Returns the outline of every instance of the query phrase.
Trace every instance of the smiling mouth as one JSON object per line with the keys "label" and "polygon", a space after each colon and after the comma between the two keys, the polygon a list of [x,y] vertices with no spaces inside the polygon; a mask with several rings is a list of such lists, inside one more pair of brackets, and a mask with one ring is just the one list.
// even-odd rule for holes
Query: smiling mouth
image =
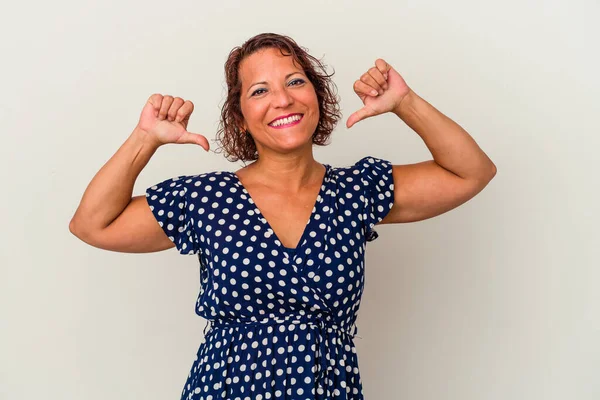
{"label": "smiling mouth", "polygon": [[268,124],[271,127],[275,129],[280,129],[290,127],[298,124],[303,118],[303,114],[297,114],[293,116],[288,118],[286,118],[277,120],[272,123]]}

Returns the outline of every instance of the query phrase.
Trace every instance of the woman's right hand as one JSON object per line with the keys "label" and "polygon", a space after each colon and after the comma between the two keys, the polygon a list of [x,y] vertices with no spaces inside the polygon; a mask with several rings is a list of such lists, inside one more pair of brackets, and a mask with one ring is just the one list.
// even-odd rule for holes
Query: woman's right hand
{"label": "woman's right hand", "polygon": [[153,94],[148,100],[143,109],[137,127],[147,134],[151,140],[159,146],[165,144],[171,143],[180,144],[198,144],[207,151],[209,150],[209,144],[207,139],[202,135],[188,132],[187,127],[190,116],[193,112],[194,106],[191,101],[185,101],[179,97],[174,98],[169,95]]}

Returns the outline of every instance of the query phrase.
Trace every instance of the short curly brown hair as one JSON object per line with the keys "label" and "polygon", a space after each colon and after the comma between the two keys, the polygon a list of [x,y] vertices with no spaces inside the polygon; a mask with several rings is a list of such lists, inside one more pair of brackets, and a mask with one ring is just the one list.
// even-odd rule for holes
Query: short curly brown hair
{"label": "short curly brown hair", "polygon": [[225,64],[225,75],[227,86],[227,97],[221,111],[221,119],[216,139],[221,145],[220,149],[224,150],[229,161],[252,161],[258,159],[257,148],[251,135],[240,130],[244,118],[242,114],[240,101],[241,81],[239,74],[239,66],[244,59],[259,50],[266,48],[278,48],[282,55],[288,56],[292,55],[295,61],[302,69],[314,87],[319,105],[320,118],[312,139],[314,144],[322,146],[329,144],[327,140],[341,117],[337,88],[331,78],[335,73],[327,74],[325,65],[319,60],[310,55],[307,49],[300,46],[290,37],[273,33],[261,33],[249,39],[242,45],[232,49]]}

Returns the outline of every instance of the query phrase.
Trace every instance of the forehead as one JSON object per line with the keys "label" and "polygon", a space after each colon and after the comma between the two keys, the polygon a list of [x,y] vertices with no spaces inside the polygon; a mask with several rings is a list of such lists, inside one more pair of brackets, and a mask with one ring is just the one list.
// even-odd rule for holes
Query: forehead
{"label": "forehead", "polygon": [[280,75],[284,76],[289,73],[297,71],[303,72],[299,65],[295,62],[293,56],[283,56],[278,48],[266,48],[258,51],[247,57],[240,63],[239,74],[243,85],[259,80],[262,81],[268,81],[270,76],[274,78]]}

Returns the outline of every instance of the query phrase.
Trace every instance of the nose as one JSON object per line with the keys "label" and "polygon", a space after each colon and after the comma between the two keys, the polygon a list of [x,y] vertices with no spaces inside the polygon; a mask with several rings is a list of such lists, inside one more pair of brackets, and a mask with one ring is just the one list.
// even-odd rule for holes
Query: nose
{"label": "nose", "polygon": [[285,88],[277,89],[273,90],[272,95],[273,93],[272,100],[272,105],[277,108],[285,108],[292,104],[293,104],[294,100],[290,93],[288,92],[287,88],[283,87]]}

